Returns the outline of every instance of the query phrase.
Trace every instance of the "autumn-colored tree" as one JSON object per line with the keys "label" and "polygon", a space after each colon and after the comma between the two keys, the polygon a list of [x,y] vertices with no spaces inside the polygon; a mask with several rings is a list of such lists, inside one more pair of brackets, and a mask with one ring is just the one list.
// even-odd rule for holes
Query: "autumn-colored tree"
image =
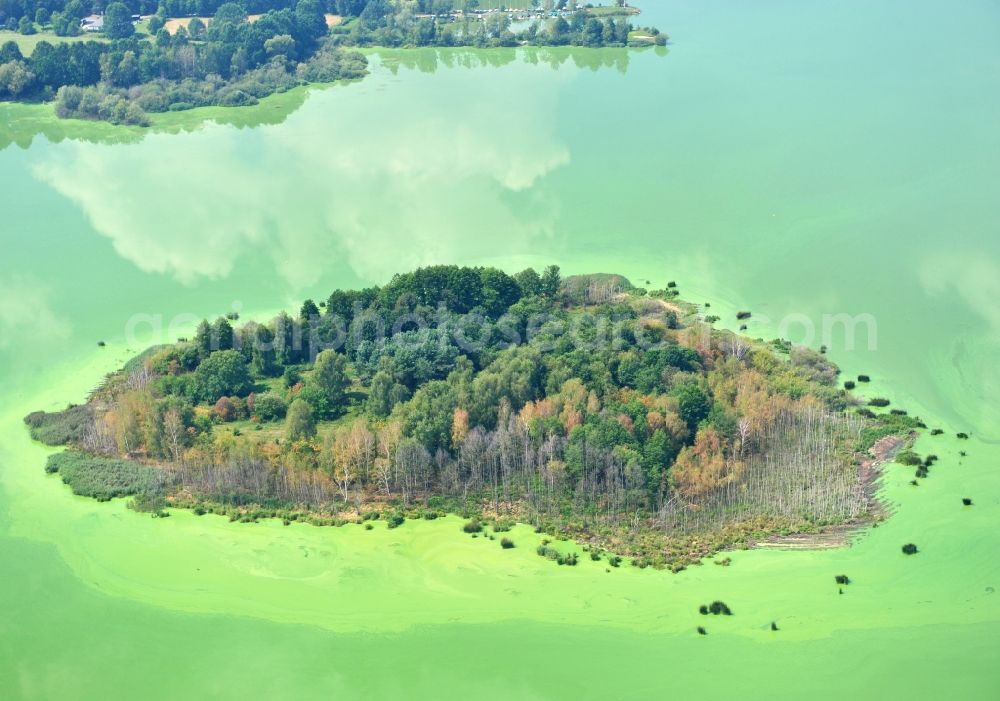
{"label": "autumn-colored tree", "polygon": [[735,460],[727,456],[722,439],[713,427],[707,426],[698,431],[694,445],[682,449],[671,471],[674,486],[681,495],[688,499],[692,499],[711,490],[734,480],[739,476],[741,465]]}
{"label": "autumn-colored tree", "polygon": [[460,408],[456,408],[453,415],[452,430],[451,438],[453,446],[459,446],[465,439],[469,431],[469,414],[467,410]]}

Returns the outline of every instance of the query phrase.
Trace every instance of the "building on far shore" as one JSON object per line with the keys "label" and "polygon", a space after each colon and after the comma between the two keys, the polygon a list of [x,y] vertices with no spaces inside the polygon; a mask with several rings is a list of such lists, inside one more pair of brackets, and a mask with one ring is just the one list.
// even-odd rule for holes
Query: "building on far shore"
{"label": "building on far shore", "polygon": [[80,26],[83,31],[94,32],[103,31],[104,27],[104,15],[90,15],[80,19]]}

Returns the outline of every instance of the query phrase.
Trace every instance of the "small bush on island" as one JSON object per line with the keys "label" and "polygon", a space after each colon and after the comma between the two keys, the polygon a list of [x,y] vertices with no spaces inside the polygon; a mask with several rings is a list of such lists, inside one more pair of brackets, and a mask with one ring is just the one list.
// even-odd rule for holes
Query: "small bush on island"
{"label": "small bush on island", "polygon": [[702,615],[707,615],[709,614],[709,610],[708,606],[703,604],[699,606],[699,613]]}
{"label": "small bush on island", "polygon": [[541,556],[554,561],[560,565],[575,566],[578,562],[578,556],[576,552],[565,555],[562,554],[556,549],[543,544],[536,547],[536,553]]}
{"label": "small bush on island", "polygon": [[928,467],[934,464],[939,459],[937,455],[933,454],[928,454],[924,459],[924,465]]}
{"label": "small bush on island", "polygon": [[500,543],[501,547],[504,549],[511,549],[515,547],[514,542],[510,538],[502,537]]}
{"label": "small bush on island", "polygon": [[885,407],[889,405],[890,401],[884,398],[871,398],[868,403],[869,406],[880,407]]}
{"label": "small bush on island", "polygon": [[736,315],[736,320],[745,320],[751,318],[752,314],[750,311],[738,311]]}
{"label": "small bush on island", "polygon": [[707,632],[705,628],[701,626],[698,626],[697,629],[698,634],[703,635],[707,635]]}
{"label": "small bush on island", "polygon": [[864,374],[859,374],[857,377],[858,382],[866,383],[870,382],[870,378],[868,375]]}
{"label": "small bush on island", "polygon": [[964,432],[960,432],[955,435],[959,439],[968,439],[969,437],[968,433]]}
{"label": "small bush on island", "polygon": [[733,614],[731,610],[723,601],[715,600],[707,608],[708,612],[714,615],[724,615],[729,616]]}
{"label": "small bush on island", "polygon": [[920,478],[926,478],[929,473],[925,466],[921,465],[922,466],[918,467],[915,473],[915,477]]}
{"label": "small bush on island", "polygon": [[835,578],[836,583],[842,585],[846,585],[850,584],[850,578],[846,575],[836,575]]}
{"label": "small bush on island", "polygon": [[848,380],[844,382],[844,389],[847,390],[852,390],[856,388],[856,386],[855,382],[851,380]]}
{"label": "small bush on island", "polygon": [[902,552],[907,555],[917,554],[918,550],[917,545],[909,543],[902,546]]}
{"label": "small bush on island", "polygon": [[164,509],[166,502],[162,494],[155,493],[140,492],[133,497],[126,506],[130,509],[142,513],[150,513],[155,517],[165,517],[170,515]]}
{"label": "small bush on island", "polygon": [[482,524],[477,520],[473,519],[463,524],[463,531],[470,534],[482,532],[483,528]]}
{"label": "small bush on island", "polygon": [[962,498],[962,504],[966,506],[970,506],[974,503],[973,502],[971,498]]}
{"label": "small bush on island", "polygon": [[771,622],[770,627],[771,631],[778,631],[779,629],[775,622]]}
{"label": "small bush on island", "polygon": [[930,431],[930,435],[934,436],[941,435],[945,432],[943,430],[939,428],[935,428]]}

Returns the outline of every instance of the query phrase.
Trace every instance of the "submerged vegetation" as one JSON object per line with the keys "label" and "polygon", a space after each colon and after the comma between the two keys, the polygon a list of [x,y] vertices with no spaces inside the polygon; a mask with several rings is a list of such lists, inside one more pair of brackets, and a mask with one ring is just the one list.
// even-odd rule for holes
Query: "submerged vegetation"
{"label": "submerged vegetation", "polygon": [[[435,266],[396,276],[383,287],[335,291],[320,306],[308,299],[295,317],[282,313],[270,323],[235,326],[225,317],[202,322],[193,339],[151,349],[105,379],[86,405],[51,414],[38,412],[24,419],[37,439],[73,447],[54,459],[54,468],[79,493],[103,498],[141,494],[247,522],[268,517],[332,525],[382,516],[389,527],[451,511],[469,519],[462,530],[491,539],[517,521],[532,523],[536,530],[587,541],[599,560],[601,549],[633,556],[638,567],[670,565],[675,570],[725,547],[741,547],[763,537],[866,521],[879,512],[872,491],[881,440],[903,441],[918,420],[909,416],[859,414],[856,400],[837,386],[837,369],[817,351],[755,342],[701,322],[695,305],[636,287],[620,275],[560,276],[557,266],[510,275],[497,269]],[[569,566],[577,557],[544,544],[538,554]],[[608,565],[618,567],[622,557],[608,555]]]}

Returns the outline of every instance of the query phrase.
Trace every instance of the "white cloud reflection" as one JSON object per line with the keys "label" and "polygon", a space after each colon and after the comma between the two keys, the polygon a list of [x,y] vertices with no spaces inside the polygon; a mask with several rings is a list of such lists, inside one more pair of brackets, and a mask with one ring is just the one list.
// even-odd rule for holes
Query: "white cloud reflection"
{"label": "white cloud reflection", "polygon": [[[212,124],[185,135],[151,134],[140,143],[108,146],[65,141],[34,169],[35,175],[81,207],[96,231],[112,240],[115,250],[143,271],[170,275],[186,284],[232,274],[240,258],[262,256],[294,291],[316,283],[333,262],[343,261],[362,278],[379,278],[417,264],[495,255],[498,242],[513,252],[528,250],[536,238],[551,236],[557,210],[555,201],[535,187],[543,177],[570,161],[569,150],[559,140],[556,104],[557,88],[577,70],[569,65],[558,70],[516,62],[499,70],[440,69],[432,76],[410,73],[393,76],[383,69],[359,84],[312,93],[305,106],[280,125],[250,130]],[[496,112],[496,92],[509,95],[509,111]]]}

